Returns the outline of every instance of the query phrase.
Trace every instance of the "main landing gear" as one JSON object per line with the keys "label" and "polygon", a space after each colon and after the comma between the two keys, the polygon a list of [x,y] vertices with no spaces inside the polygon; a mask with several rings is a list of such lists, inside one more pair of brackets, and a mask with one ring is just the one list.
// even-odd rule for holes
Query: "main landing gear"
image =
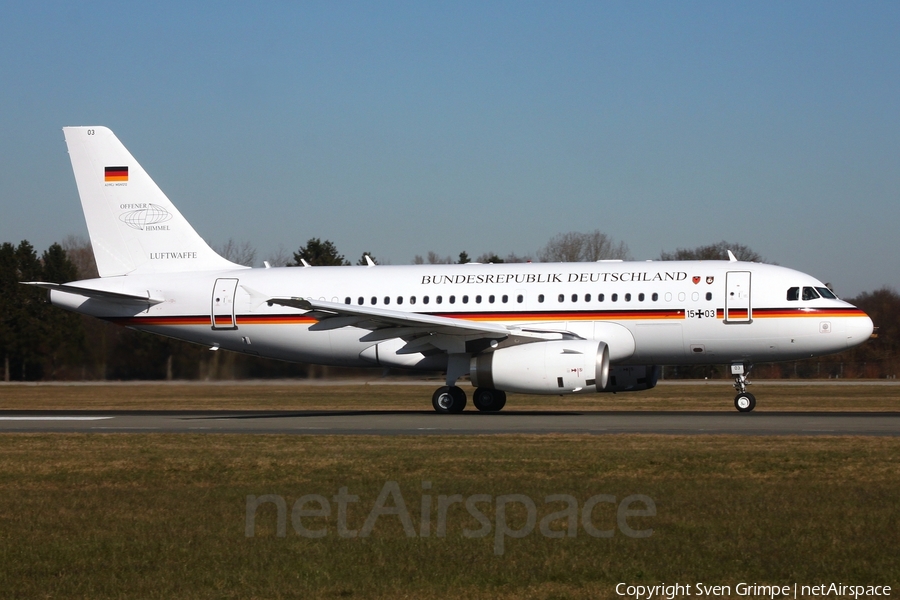
{"label": "main landing gear", "polygon": [[506,400],[506,394],[504,391],[484,388],[477,388],[473,395],[473,403],[478,410],[484,412],[495,412],[499,411],[505,406]]}
{"label": "main landing gear", "polygon": [[743,364],[731,364],[731,371],[735,381],[734,386],[738,393],[734,400],[735,407],[740,412],[750,412],[755,408],[756,404],[755,396],[747,391],[747,386],[751,383],[746,379],[752,366],[746,367],[746,372]]}
{"label": "main landing gear", "polygon": [[433,394],[432,403],[436,412],[445,414],[450,413],[459,413],[463,412],[467,402],[466,394],[462,389],[454,385],[452,386],[443,386],[437,389]]}
{"label": "main landing gear", "polygon": [[[466,394],[460,387],[453,385],[439,387],[433,394],[432,403],[436,412],[445,414],[450,413],[461,413],[465,409],[467,402]],[[500,390],[477,388],[473,395],[473,403],[478,410],[484,412],[499,412],[506,404],[506,393]]]}

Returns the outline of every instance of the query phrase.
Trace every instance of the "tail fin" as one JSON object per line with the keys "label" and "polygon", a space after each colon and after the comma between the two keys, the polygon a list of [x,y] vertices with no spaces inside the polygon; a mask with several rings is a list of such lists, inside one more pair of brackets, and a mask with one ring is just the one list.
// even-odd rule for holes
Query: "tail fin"
{"label": "tail fin", "polygon": [[67,127],[63,129],[100,277],[123,275],[131,273],[175,272],[245,268],[221,257],[202,239],[112,132],[106,127]]}

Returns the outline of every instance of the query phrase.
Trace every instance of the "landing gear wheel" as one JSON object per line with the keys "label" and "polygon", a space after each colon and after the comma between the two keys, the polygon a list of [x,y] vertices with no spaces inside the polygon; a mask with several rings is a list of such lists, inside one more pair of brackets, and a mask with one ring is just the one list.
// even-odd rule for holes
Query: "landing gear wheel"
{"label": "landing gear wheel", "polygon": [[467,403],[466,393],[457,386],[444,386],[437,389],[433,395],[432,402],[434,408],[436,412],[445,414],[450,413],[462,413]]}
{"label": "landing gear wheel", "polygon": [[754,395],[748,392],[744,392],[737,395],[734,402],[736,409],[740,412],[750,412],[755,408],[756,402]]}
{"label": "landing gear wheel", "polygon": [[473,395],[473,403],[479,411],[488,412],[495,412],[499,411],[505,406],[506,400],[506,394],[504,391],[484,388],[477,388]]}

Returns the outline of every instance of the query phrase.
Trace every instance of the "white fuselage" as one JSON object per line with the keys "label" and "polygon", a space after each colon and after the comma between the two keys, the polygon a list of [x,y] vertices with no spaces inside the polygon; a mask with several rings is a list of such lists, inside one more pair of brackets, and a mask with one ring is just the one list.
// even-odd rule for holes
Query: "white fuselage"
{"label": "white fuselage", "polygon": [[824,290],[824,284],[808,275],[779,266],[729,261],[631,262],[487,264],[248,269],[122,276],[77,282],[82,287],[152,297],[163,301],[147,306],[52,291],[53,304],[130,327],[219,348],[285,360],[348,366],[382,365],[432,369],[446,366],[446,355],[395,354],[403,340],[364,341],[370,330],[353,326],[316,327],[317,320],[306,311],[267,302],[272,297],[303,298],[546,331],[562,331],[608,343],[612,364],[663,365],[748,363],[799,359],[841,351],[869,339],[873,323],[863,312],[842,300],[820,296],[803,300],[803,289]]}

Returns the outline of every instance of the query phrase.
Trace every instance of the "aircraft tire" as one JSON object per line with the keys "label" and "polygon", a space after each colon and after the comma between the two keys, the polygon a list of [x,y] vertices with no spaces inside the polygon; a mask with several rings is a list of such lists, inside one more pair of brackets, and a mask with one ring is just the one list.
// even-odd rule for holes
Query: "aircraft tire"
{"label": "aircraft tire", "polygon": [[442,386],[436,390],[433,395],[432,402],[435,411],[442,414],[461,413],[465,408],[467,401],[465,392],[457,386]]}
{"label": "aircraft tire", "polygon": [[748,392],[740,393],[735,397],[734,403],[737,410],[744,413],[750,412],[755,408],[756,402],[754,395]]}
{"label": "aircraft tire", "polygon": [[502,410],[506,402],[506,394],[504,391],[485,388],[477,388],[473,395],[473,403],[478,410],[484,412],[496,412]]}

